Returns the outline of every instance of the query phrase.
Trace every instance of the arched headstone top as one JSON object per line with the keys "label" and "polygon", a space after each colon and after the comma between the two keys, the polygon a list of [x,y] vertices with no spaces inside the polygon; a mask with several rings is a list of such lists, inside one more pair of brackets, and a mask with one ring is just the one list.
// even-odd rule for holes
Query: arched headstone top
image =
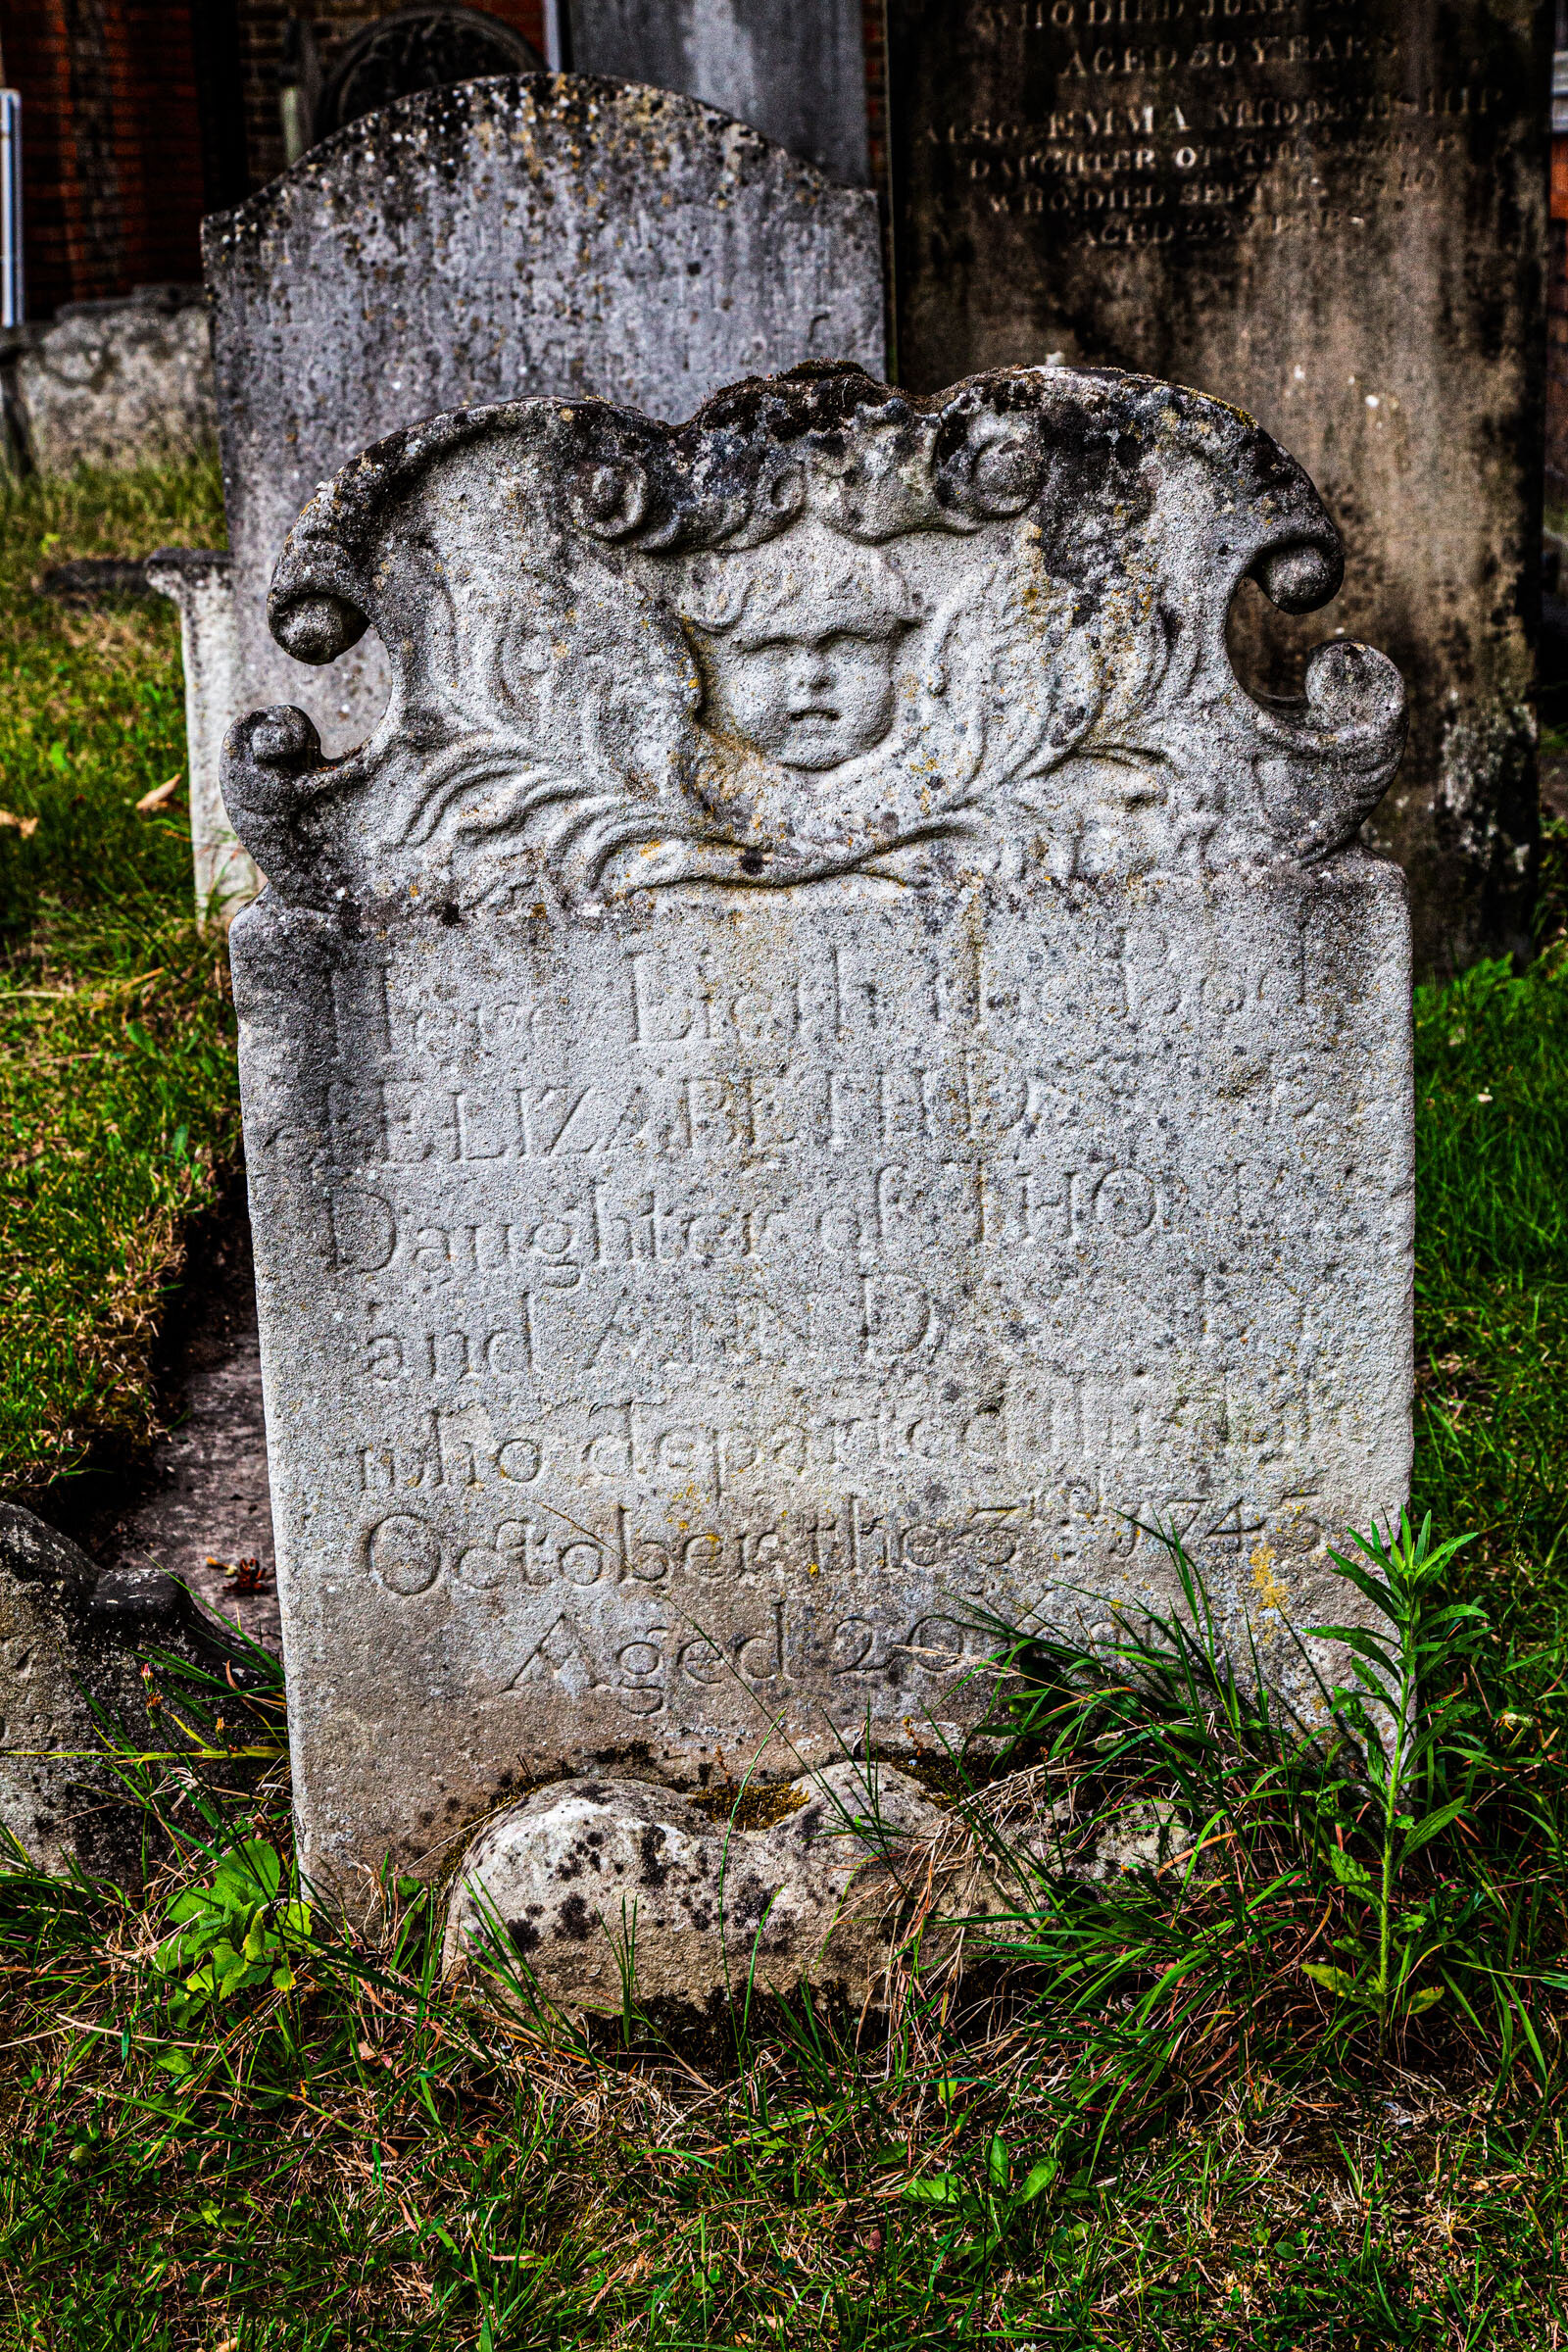
{"label": "arched headstone top", "polygon": [[266,585],[289,525],[318,485],[360,450],[432,414],[523,395],[599,397],[668,419],[687,416],[720,384],[819,357],[882,368],[883,327],[880,230],[873,197],[836,184],[762,136],[700,102],[669,92],[574,76],[499,77],[420,92],[338,131],[242,207],[207,220],[203,245],[213,309],[220,423],[246,703],[304,702],[332,745],[362,736],[385,701],[385,667],[371,639],[334,672],[330,702],[270,639],[265,618]]}
{"label": "arched headstone top", "polygon": [[1244,578],[1292,611],[1320,609],[1340,583],[1340,539],[1307,474],[1249,416],[1215,398],[1111,369],[1000,368],[922,398],[838,365],[729,386],[678,426],[595,400],[533,398],[437,416],[364,453],[310,502],[274,573],[272,625],[305,661],[335,667],[369,626],[394,650],[393,705],[357,754],[324,763],[303,713],[275,706],[239,720],[224,749],[229,810],[270,885],[230,933],[302,1872],[356,1906],[383,1861],[431,1871],[522,1782],[617,1773],[683,1788],[925,1752],[994,1733],[1021,1642],[1132,1642],[1178,1617],[1307,1738],[1348,1674],[1341,1531],[1397,1522],[1408,1493],[1413,1355],[1410,971],[1402,875],[1354,840],[1399,756],[1404,691],[1390,662],[1343,638],[1319,646],[1299,697],[1254,698],[1231,666],[1225,621]]}

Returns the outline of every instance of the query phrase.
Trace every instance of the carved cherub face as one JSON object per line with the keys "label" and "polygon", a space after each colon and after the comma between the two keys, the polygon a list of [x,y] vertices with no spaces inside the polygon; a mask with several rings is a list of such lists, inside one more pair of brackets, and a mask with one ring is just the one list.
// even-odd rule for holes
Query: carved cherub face
{"label": "carved cherub face", "polygon": [[706,574],[686,612],[704,683],[703,721],[711,733],[753,748],[786,768],[822,772],[863,756],[887,735],[895,714],[894,662],[899,639],[917,617],[907,587],[884,556],[836,534],[818,530],[796,549],[776,542],[754,566],[741,558],[724,559]]}
{"label": "carved cherub face", "polygon": [[739,636],[711,641],[707,663],[710,721],[718,733],[743,739],[785,766],[808,770],[828,769],[862,755],[882,739],[893,721],[892,639],[868,638],[835,626],[801,635]]}

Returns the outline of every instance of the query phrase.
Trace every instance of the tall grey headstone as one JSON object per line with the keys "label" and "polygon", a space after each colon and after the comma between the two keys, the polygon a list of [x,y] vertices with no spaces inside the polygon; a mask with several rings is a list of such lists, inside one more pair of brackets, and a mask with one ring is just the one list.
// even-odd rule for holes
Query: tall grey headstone
{"label": "tall grey headstone", "polygon": [[573,0],[568,1],[572,64],[577,71],[686,92],[731,114],[845,183],[863,185],[869,176],[862,0]]}
{"label": "tall grey headstone", "polygon": [[382,711],[388,675],[379,644],[368,637],[334,672],[326,690],[275,644],[266,625],[266,586],[290,523],[317,486],[370,442],[438,412],[524,394],[601,396],[673,420],[736,375],[776,370],[816,356],[880,367],[884,348],[880,234],[873,197],[839,186],[737,122],[671,92],[567,76],[489,79],[420,93],[347,127],[244,205],[204,224],[204,259],[213,307],[220,428],[245,708],[283,699],[307,707],[330,746],[357,743]]}
{"label": "tall grey headstone", "polygon": [[[1223,392],[1298,452],[1344,530],[1351,561],[1333,624],[1387,648],[1406,679],[1412,715],[1408,755],[1368,834],[1408,875],[1417,969],[1443,972],[1486,956],[1530,954],[1539,828],[1534,709],[1543,485],[1550,8],[1477,0],[889,0],[888,39],[898,354],[903,380],[926,391],[977,370],[1060,356],[1073,365],[1112,364]],[[1271,687],[1299,677],[1302,633],[1247,596],[1234,616],[1241,661]]]}
{"label": "tall grey headstone", "polygon": [[1005,369],[921,401],[841,368],[736,385],[677,429],[594,401],[527,400],[432,419],[346,466],[300,516],[273,579],[271,626],[298,659],[333,662],[371,625],[394,652],[393,701],[365,747],[332,764],[299,710],[253,712],[225,748],[228,809],[272,886],[232,933],[291,1732],[306,1870],[349,1898],[386,1854],[430,1863],[514,1786],[579,1769],[694,1785],[749,1765],[785,1780],[863,1738],[895,1754],[963,1730],[987,1704],[985,1619],[1098,1627],[1172,1597],[1172,1563],[1145,1527],[1175,1528],[1206,1574],[1226,1638],[1310,1710],[1308,1625],[1338,1616],[1327,1547],[1403,1501],[1411,1448],[1411,1123],[1408,938],[1402,876],[1353,844],[1398,760],[1405,710],[1393,665],[1345,640],[1315,654],[1301,699],[1258,705],[1232,673],[1225,615],[1244,576],[1298,612],[1334,594],[1340,542],[1306,475],[1239,411],[1141,376]]}

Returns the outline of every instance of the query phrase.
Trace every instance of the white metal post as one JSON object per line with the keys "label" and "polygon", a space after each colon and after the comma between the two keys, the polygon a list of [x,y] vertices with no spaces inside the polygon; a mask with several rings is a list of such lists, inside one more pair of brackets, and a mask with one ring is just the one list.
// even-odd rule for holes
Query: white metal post
{"label": "white metal post", "polygon": [[22,186],[22,102],[20,92],[0,88],[0,327],[18,326],[24,322],[25,304],[24,270]]}

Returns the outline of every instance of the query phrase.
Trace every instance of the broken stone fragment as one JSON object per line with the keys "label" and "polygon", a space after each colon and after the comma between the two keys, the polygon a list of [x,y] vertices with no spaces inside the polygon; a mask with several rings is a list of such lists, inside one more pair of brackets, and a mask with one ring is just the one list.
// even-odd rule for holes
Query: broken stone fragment
{"label": "broken stone fragment", "polygon": [[[639,2002],[705,2008],[715,1995],[793,1991],[803,1984],[839,1987],[856,2003],[879,1996],[891,1962],[924,1905],[931,1853],[954,1818],[898,1768],[845,1763],[800,1777],[775,1792],[778,1817],[764,1828],[739,1829],[673,1791],[643,1783],[587,1778],[550,1785],[493,1819],[475,1840],[450,1901],[443,1966],[449,1974],[474,1949],[499,1949],[530,1974],[544,1998],[570,2009],[619,2011],[628,1978]],[[970,1871],[961,1886],[969,1913],[1007,1907],[990,1880],[977,1886]]]}
{"label": "broken stone fragment", "polygon": [[104,1754],[106,1726],[112,1724],[152,1748],[167,1744],[156,1689],[142,1675],[148,1652],[167,1652],[210,1673],[228,1673],[241,1690],[257,1677],[251,1653],[203,1618],[185,1589],[151,1567],[102,1571],[76,1544],[21,1507],[0,1503],[0,1826],[34,1868],[55,1874],[73,1867],[133,1886],[140,1879],[144,1818],[122,1802]]}
{"label": "broken stone fragment", "polygon": [[766,1821],[746,1830],[680,1793],[645,1783],[589,1778],[554,1783],[492,1818],[474,1840],[450,1896],[442,1966],[449,1976],[472,1956],[499,1963],[520,2006],[532,1995],[568,2010],[619,2012],[627,1988],[639,2004],[700,2010],[753,1990],[784,1995],[806,1984],[880,2005],[888,1999],[899,1955],[950,1973],[1028,1933],[1046,1880],[1104,1883],[1181,1863],[1191,1836],[1174,1805],[1153,1801],[1087,1820],[1038,1767],[980,1790],[961,1808],[938,1803],[899,1768],[844,1762],[760,1792]]}

